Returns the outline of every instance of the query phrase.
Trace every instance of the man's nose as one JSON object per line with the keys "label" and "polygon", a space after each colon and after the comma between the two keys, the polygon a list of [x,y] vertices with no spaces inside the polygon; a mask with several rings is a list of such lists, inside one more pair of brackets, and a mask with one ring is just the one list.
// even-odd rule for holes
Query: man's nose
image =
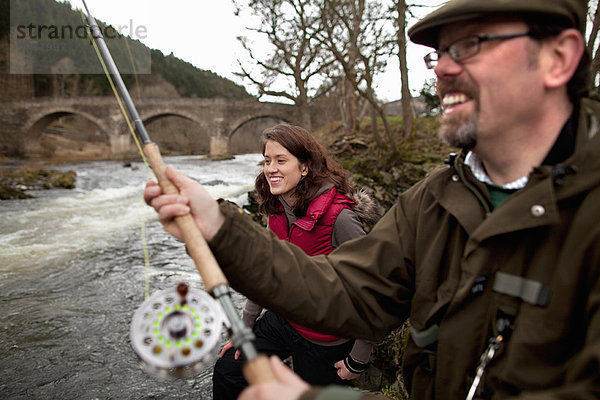
{"label": "man's nose", "polygon": [[453,60],[449,54],[445,51],[439,59],[436,66],[434,67],[434,71],[437,77],[442,79],[447,76],[452,76],[457,75],[462,72],[463,68],[461,64]]}

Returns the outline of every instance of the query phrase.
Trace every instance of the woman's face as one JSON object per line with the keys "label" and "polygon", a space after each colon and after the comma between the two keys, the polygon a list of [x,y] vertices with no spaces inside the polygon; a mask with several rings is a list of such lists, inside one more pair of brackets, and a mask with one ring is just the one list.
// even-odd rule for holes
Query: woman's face
{"label": "woman's face", "polygon": [[288,205],[293,205],[295,201],[293,198],[296,188],[301,179],[308,174],[308,169],[306,165],[302,163],[283,146],[279,143],[273,140],[268,140],[265,147],[263,171],[269,185],[271,194],[276,195],[281,195]]}

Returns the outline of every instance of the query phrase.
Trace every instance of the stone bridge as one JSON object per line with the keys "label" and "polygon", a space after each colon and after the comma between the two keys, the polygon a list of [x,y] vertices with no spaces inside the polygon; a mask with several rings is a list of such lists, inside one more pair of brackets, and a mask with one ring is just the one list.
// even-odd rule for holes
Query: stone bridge
{"label": "stone bridge", "polygon": [[[39,154],[43,146],[39,139],[49,125],[63,116],[74,115],[89,121],[108,143],[110,158],[118,159],[138,153],[137,148],[115,97],[73,97],[71,98],[36,98],[12,101],[0,101],[0,155],[23,154]],[[143,122],[147,124],[164,117],[175,116],[191,121],[210,138],[210,157],[222,158],[231,156],[231,138],[246,124],[257,119],[266,118],[293,123],[298,123],[294,106],[277,103],[266,103],[250,100],[174,98],[176,99],[146,99],[135,101],[138,112]]]}

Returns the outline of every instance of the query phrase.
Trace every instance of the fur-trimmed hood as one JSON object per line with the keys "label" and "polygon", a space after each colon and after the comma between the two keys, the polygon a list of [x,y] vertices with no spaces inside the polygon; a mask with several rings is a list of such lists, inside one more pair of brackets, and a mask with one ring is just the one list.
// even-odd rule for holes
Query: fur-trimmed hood
{"label": "fur-trimmed hood", "polygon": [[385,211],[383,207],[379,205],[372,195],[368,193],[365,188],[356,188],[346,195],[355,203],[352,207],[353,210],[364,224],[370,226],[374,225],[383,215]]}

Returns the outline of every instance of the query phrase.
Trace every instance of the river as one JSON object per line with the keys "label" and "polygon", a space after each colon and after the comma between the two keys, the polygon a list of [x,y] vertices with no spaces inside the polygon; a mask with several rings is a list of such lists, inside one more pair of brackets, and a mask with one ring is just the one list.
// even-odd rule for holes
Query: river
{"label": "river", "polygon": [[[76,189],[35,191],[35,199],[1,201],[0,209],[0,398],[8,399],[211,399],[211,367],[192,378],[162,381],[144,372],[129,342],[129,331],[132,315],[144,300],[149,286],[149,293],[172,287],[183,280],[194,288],[203,288],[201,280],[183,246],[163,231],[153,210],[143,203],[142,194],[145,181],[152,176],[142,162],[125,168],[120,162],[100,161],[47,167],[77,172]],[[215,198],[222,197],[242,205],[247,201],[247,192],[252,189],[261,155],[247,154],[223,161],[210,161],[201,156],[165,157],[165,161],[204,184]],[[234,302],[239,309],[245,299],[234,292]],[[148,248],[149,266],[145,263],[144,242]],[[227,337],[222,333],[217,352]]]}

